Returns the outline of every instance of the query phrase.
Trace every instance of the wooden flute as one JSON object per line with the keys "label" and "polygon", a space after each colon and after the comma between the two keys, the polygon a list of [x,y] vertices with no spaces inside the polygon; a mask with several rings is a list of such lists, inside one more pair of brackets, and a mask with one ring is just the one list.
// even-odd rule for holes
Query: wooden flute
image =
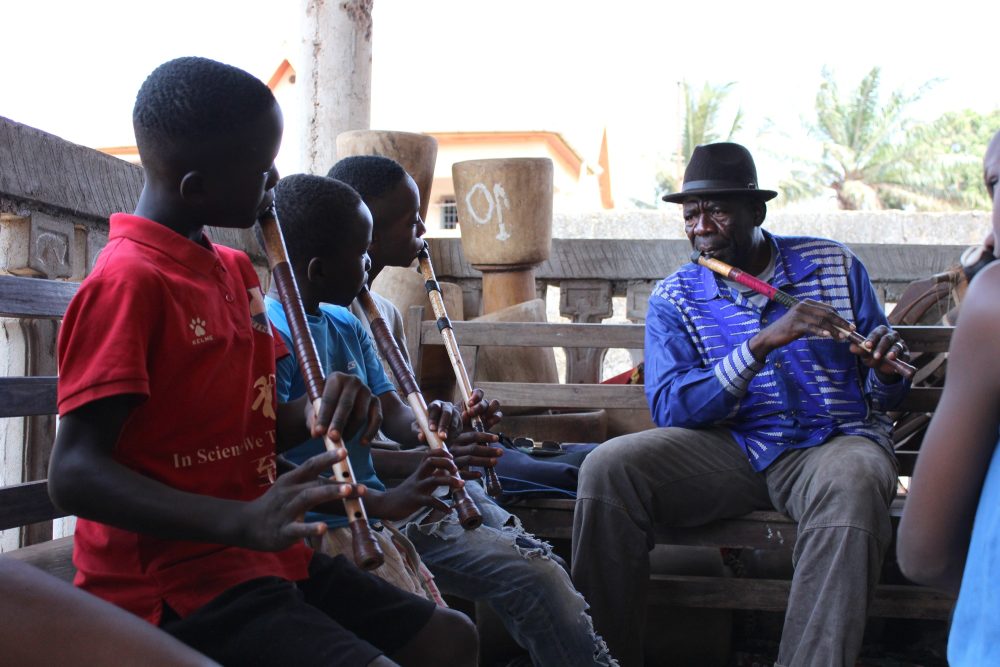
{"label": "wooden flute", "polygon": [[[367,289],[363,287],[357,298],[364,311],[369,322],[373,337],[382,356],[386,361],[403,391],[429,447],[447,452],[447,446],[429,426],[428,407],[412,372],[404,359],[395,339]],[[482,524],[482,515],[464,487],[453,491],[452,495],[461,525],[467,529],[476,528]]]}
{"label": "wooden flute", "polygon": [[[290,334],[309,399],[318,415],[325,381],[315,344],[310,333],[297,284],[288,259],[285,243],[277,218],[274,204],[263,212],[258,220],[262,233],[269,264],[289,326]],[[355,564],[368,571],[383,565],[384,556],[371,530],[363,503],[360,498],[344,498],[344,504],[352,535]],[[332,465],[334,480],[339,483],[355,484],[355,478],[348,457]],[[327,435],[323,435],[324,445],[328,451],[345,447],[341,440],[335,442]]]}
{"label": "wooden flute", "polygon": [[[745,286],[790,309],[801,301],[797,298],[739,269],[719,260],[705,256],[695,250],[691,256],[691,261],[705,267],[726,278]],[[883,356],[882,361],[890,366],[899,374],[907,379],[912,378],[916,371],[915,367],[899,359],[894,359]],[[852,342],[870,352],[870,344],[864,336],[857,332],[839,327],[835,327],[838,332],[846,336]]]}
{"label": "wooden flute", "polygon": [[[437,326],[441,334],[464,402],[467,407],[471,398],[473,389],[448,315],[443,296],[430,259],[428,246],[426,241],[417,256],[421,273],[425,280],[425,287],[435,315],[437,319]],[[484,473],[487,493],[493,497],[498,497],[503,491],[501,484],[493,466],[485,466]],[[472,425],[475,431],[482,433],[486,431],[483,421],[477,416],[472,418]]]}

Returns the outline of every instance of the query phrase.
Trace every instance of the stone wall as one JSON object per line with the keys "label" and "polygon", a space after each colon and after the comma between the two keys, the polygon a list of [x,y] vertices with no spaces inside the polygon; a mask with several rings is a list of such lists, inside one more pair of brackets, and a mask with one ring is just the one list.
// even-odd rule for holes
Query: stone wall
{"label": "stone wall", "polygon": [[[843,211],[808,213],[779,210],[770,210],[763,227],[778,234],[816,236],[831,238],[847,243],[877,243],[931,245],[970,245],[980,243],[991,227],[990,212],[981,211],[946,213],[919,213],[899,211]],[[659,210],[613,211],[567,214],[554,213],[552,237],[567,239],[683,239],[684,235],[680,206]]]}

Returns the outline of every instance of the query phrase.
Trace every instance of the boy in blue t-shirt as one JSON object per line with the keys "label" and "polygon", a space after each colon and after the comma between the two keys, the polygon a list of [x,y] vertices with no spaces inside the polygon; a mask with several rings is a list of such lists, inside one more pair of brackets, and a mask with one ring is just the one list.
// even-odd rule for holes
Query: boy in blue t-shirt
{"label": "boy in blue t-shirt", "polygon": [[[380,400],[383,416],[382,429],[391,439],[411,448],[422,444],[410,407],[402,401],[383,370],[370,337],[356,317],[346,307],[364,286],[370,264],[367,253],[372,227],[370,214],[355,191],[337,180],[300,174],[282,178],[275,190],[275,200],[292,267],[298,283],[310,330],[323,369],[335,369],[358,376]],[[370,518],[386,521],[403,520],[428,507],[447,514],[451,509],[434,490],[443,487],[457,488],[464,485],[450,456],[431,450],[400,485],[388,490],[375,473],[369,443],[359,434],[345,442],[356,481],[367,486],[365,501]],[[430,575],[413,552],[396,546],[407,541],[390,526],[379,526],[376,535],[386,556],[386,564],[374,572],[400,587],[438,602],[442,602]],[[276,388],[280,400],[290,400],[306,392],[296,357],[290,354],[277,361]],[[330,528],[318,548],[329,553],[350,552],[350,531],[336,529],[348,526],[346,517],[313,513],[308,520],[325,520]],[[461,411],[453,404],[436,401],[429,406],[429,423],[441,425],[441,437],[457,434],[461,426]],[[268,317],[291,350],[288,322],[273,285],[265,303]],[[299,465],[325,448],[318,438],[287,451],[285,458]]]}

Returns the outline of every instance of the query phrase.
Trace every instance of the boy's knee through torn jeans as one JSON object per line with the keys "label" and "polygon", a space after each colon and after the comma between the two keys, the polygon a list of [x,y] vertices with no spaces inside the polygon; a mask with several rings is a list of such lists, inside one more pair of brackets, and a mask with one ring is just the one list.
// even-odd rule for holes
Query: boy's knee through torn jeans
{"label": "boy's knee through torn jeans", "polygon": [[436,583],[443,592],[472,600],[487,602],[501,619],[513,638],[528,651],[536,665],[543,667],[616,664],[611,658],[603,641],[596,635],[583,598],[574,588],[561,558],[553,553],[550,545],[523,530],[519,520],[488,497],[479,483],[468,482],[466,488],[483,515],[483,525],[473,531],[462,528],[454,511],[440,521],[424,524],[412,522],[401,527],[402,532],[412,541],[424,562],[434,574]]}

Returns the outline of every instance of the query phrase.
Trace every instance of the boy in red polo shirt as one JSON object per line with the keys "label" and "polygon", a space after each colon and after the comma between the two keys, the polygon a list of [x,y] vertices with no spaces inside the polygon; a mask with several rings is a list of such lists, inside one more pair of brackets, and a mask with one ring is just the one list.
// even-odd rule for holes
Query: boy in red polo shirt
{"label": "boy in red polo shirt", "polygon": [[[202,58],[180,58],[156,68],[138,92],[133,119],[146,180],[134,215],[112,215],[109,242],[68,308],[60,337],[59,429],[48,478],[54,503],[79,517],[74,550],[78,586],[139,615],[223,664],[299,665],[423,663],[433,658],[446,664],[475,664],[475,631],[463,616],[392,588],[346,561],[312,554],[301,538],[322,534],[326,525],[299,520],[304,511],[364,490],[322,482],[319,477],[343,452],[321,454],[274,482],[274,453],[308,437],[305,402],[278,404],[274,393],[275,348],[256,274],[245,254],[211,243],[204,234],[205,225],[248,229],[268,203],[277,174],[273,163],[282,134],[282,115],[268,87],[244,71]],[[357,378],[336,374],[329,377],[312,433],[374,436],[380,421],[378,402]]]}

